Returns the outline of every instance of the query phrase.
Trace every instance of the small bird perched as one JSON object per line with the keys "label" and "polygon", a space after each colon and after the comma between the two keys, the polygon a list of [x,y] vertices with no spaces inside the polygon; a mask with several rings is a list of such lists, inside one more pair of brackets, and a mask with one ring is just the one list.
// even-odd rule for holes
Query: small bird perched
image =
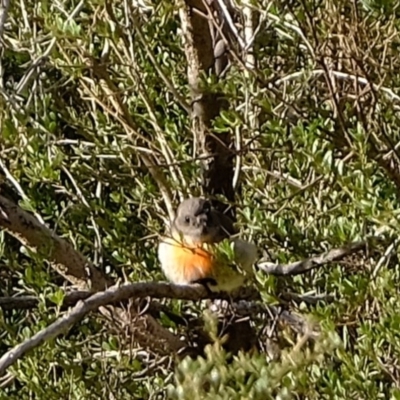
{"label": "small bird perched", "polygon": [[[211,291],[231,291],[243,285],[246,279],[252,272],[252,267],[258,257],[258,250],[254,244],[232,237],[235,231],[232,221],[227,216],[213,208],[208,200],[202,198],[195,197],[184,200],[178,207],[176,215],[171,227],[171,236],[163,237],[159,245],[158,254],[162,269],[167,279],[173,283],[182,285],[196,283],[205,283]],[[233,249],[233,263],[223,257],[217,244],[228,238]]]}

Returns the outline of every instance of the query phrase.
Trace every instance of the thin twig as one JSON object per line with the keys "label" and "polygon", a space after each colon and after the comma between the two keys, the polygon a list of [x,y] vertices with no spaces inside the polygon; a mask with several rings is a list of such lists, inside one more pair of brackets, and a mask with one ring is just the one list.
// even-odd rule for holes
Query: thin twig
{"label": "thin twig", "polygon": [[307,294],[300,294],[289,292],[285,292],[280,295],[280,298],[282,298],[287,301],[303,302],[307,304],[316,304],[321,301],[327,302],[331,302],[334,300],[334,296],[326,294],[319,294],[315,295]]}
{"label": "thin twig", "polygon": [[190,105],[186,102],[185,98],[179,94],[178,90],[176,89],[171,81],[164,72],[161,67],[158,63],[155,57],[153,51],[149,47],[148,43],[143,34],[139,23],[137,18],[133,17],[135,24],[137,28],[135,31],[144,47],[147,55],[149,58],[158,74],[168,89],[173,95],[179,104],[187,113],[189,116],[191,113],[191,109]]}
{"label": "thin twig", "polygon": [[245,49],[246,45],[246,44],[243,39],[240,35],[235,25],[224,1],[222,0],[217,0],[219,6],[223,13],[227,23],[230,29],[236,38],[238,43],[242,49]]}
{"label": "thin twig", "polygon": [[[400,96],[394,93],[392,89],[378,85],[369,81],[368,79],[343,72],[330,70],[330,73],[334,76],[340,79],[351,80],[359,83],[365,85],[371,85],[371,87],[377,91],[383,92],[389,99],[393,100],[400,101]],[[322,69],[317,69],[310,71],[306,70],[293,73],[286,76],[275,81],[275,84],[279,85],[285,82],[299,78],[307,75],[308,74],[315,76],[319,76],[324,74],[326,72]]]}
{"label": "thin twig", "polygon": [[[22,198],[25,202],[29,203],[29,199],[28,196],[27,196],[19,183],[13,176],[10,172],[1,158],[0,159],[0,167],[3,171],[6,177],[14,187],[18,193]],[[42,217],[38,214],[34,212],[33,213],[38,220],[41,224],[45,225],[45,223]]]}
{"label": "thin twig", "polygon": [[399,244],[400,240],[399,238],[396,238],[387,248],[382,256],[377,263],[371,275],[371,278],[374,279],[376,278],[384,262],[388,260],[390,257],[396,250]]}
{"label": "thin twig", "polygon": [[1,38],[4,30],[4,26],[7,18],[9,6],[10,4],[10,0],[2,0],[1,4],[0,5],[0,40]]}

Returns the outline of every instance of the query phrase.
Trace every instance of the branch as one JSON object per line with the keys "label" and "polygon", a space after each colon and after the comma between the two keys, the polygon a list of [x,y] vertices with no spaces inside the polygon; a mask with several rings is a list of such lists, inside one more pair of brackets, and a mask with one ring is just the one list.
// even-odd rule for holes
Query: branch
{"label": "branch", "polygon": [[[343,247],[330,250],[322,254],[300,261],[288,264],[275,264],[268,262],[258,264],[257,267],[268,274],[281,276],[284,275],[294,275],[304,273],[314,268],[321,267],[330,262],[337,261],[344,257],[365,249],[370,243],[372,239],[376,240],[379,239],[375,237],[365,241],[351,243]],[[259,300],[259,294],[253,288],[243,288],[234,294],[229,296],[223,293],[207,293],[199,287],[193,292],[191,287],[168,285],[157,282],[146,282],[148,283],[132,284],[132,290],[136,290],[134,285],[146,285],[149,295],[155,298],[165,298],[197,301],[205,298],[212,299],[229,299],[233,298],[236,300]],[[22,309],[30,309],[36,307],[40,301],[34,296],[23,296],[21,297],[0,297],[0,306],[3,310]],[[304,301],[311,304],[321,301],[332,301],[332,297],[328,295],[314,296],[293,294],[282,294],[282,298],[286,300]],[[83,290],[66,293],[61,307],[67,307],[75,305],[78,301],[87,299],[93,292]],[[55,304],[49,300],[45,302],[50,306]]]}
{"label": "branch", "polygon": [[8,11],[10,4],[10,0],[2,0],[0,3],[0,40],[3,34],[5,24],[7,17]]}
{"label": "branch", "polygon": [[23,210],[11,201],[0,195],[0,227],[16,238],[27,247],[40,254],[49,261],[54,269],[67,280],[80,288],[85,288],[89,286],[95,291],[101,290],[111,283],[100,271],[81,254],[75,250],[70,243],[56,235],[48,228],[29,213]]}
{"label": "branch", "polygon": [[148,169],[153,178],[157,184],[162,195],[168,214],[170,221],[174,221],[175,215],[172,199],[172,193],[163,173],[161,171],[158,165],[148,156],[144,154],[142,154],[139,156]]}
{"label": "branch", "polygon": [[281,293],[279,297],[287,301],[302,302],[303,302],[307,304],[316,304],[320,302],[320,301],[327,302],[333,302],[334,300],[334,295],[322,294],[313,295],[309,294],[300,294],[288,292],[283,292],[285,293]]}
{"label": "branch", "polygon": [[[138,282],[140,283],[126,284],[119,286],[114,286],[102,292],[95,293],[85,300],[81,300],[67,313],[44,329],[38,332],[30,338],[19,344],[4,354],[0,359],[0,375],[4,373],[6,369],[31,350],[67,331],[71,326],[77,323],[87,314],[101,307],[130,299],[150,297],[155,298],[172,298],[196,301],[198,300],[210,298],[210,294],[202,285],[181,286],[162,282],[156,283]],[[295,329],[303,329],[304,322],[300,316],[293,317],[289,312],[281,313],[277,307],[263,306],[257,308],[263,312],[267,310],[276,316],[284,318],[286,320],[292,320]],[[211,298],[230,299],[231,296],[221,293],[214,293]],[[186,346],[185,342],[179,340],[180,344],[175,346],[178,353]],[[252,293],[245,289],[243,293]]]}
{"label": "branch", "polygon": [[204,191],[207,195],[223,194],[230,201],[234,201],[233,174],[233,153],[231,149],[232,140],[229,133],[219,133],[215,135],[211,132],[212,120],[218,115],[223,107],[227,107],[228,103],[223,97],[204,86],[204,75],[208,75],[214,64],[214,51],[209,22],[213,18],[203,0],[180,0],[178,4],[183,36],[183,43],[188,65],[187,72],[192,108],[191,118],[196,147],[196,155],[206,156],[203,163],[204,171],[204,181],[203,185]]}
{"label": "branch", "polygon": [[[123,285],[124,288],[129,287],[128,289],[123,289],[130,291],[131,295],[127,298],[138,298],[151,297],[155,299],[164,299],[164,298],[196,301],[206,299],[222,299],[227,300],[231,299],[240,300],[259,300],[260,296],[256,290],[250,287],[244,287],[235,293],[229,295],[223,292],[210,293],[201,285],[195,285],[185,286],[175,285],[164,282],[138,282],[140,283],[127,284]],[[31,309],[36,307],[41,300],[34,296],[22,296],[20,297],[0,297],[0,306],[3,310],[24,309]],[[79,301],[83,301],[89,298],[94,292],[81,290],[66,293],[62,303],[62,307],[67,307],[74,306]],[[53,307],[55,303],[50,300],[46,299],[46,304]],[[118,299],[108,304],[112,304],[122,302]],[[144,292],[144,297],[140,294]]]}
{"label": "branch", "polygon": [[[351,243],[339,248],[333,249],[319,255],[300,261],[295,262],[288,264],[276,264],[269,262],[264,262],[257,265],[257,267],[268,274],[277,275],[297,275],[325,265],[330,262],[337,261],[347,256],[367,248],[369,244],[369,241],[361,241],[357,242]],[[378,238],[372,238],[376,240]]]}
{"label": "branch", "polygon": [[[4,310],[26,310],[31,309],[37,307],[40,301],[36,296],[21,296],[19,297],[0,297],[0,308]],[[62,307],[69,307],[74,305],[80,300],[84,300],[88,298],[93,293],[89,291],[73,291],[73,292],[65,294],[65,296],[62,303]],[[46,306],[54,306],[54,302],[50,300],[46,299]]]}
{"label": "branch", "polygon": [[[102,290],[111,284],[107,277],[79,252],[75,250],[71,244],[54,233],[30,214],[0,195],[0,226],[26,246],[39,253],[50,262],[52,267],[70,282],[81,288],[90,288],[92,292]],[[149,347],[156,351],[168,354],[179,351],[182,346],[182,341],[162,326],[150,315],[144,314],[138,315],[136,311],[131,309],[131,315],[119,309],[110,310],[102,308],[100,312],[111,320],[117,320],[122,327],[132,323],[134,317],[136,324],[132,333],[137,341],[144,347]]]}
{"label": "branch", "polygon": [[[115,116],[125,130],[130,139],[134,133],[144,141],[142,136],[138,134],[138,126],[134,121],[129,110],[122,97],[118,88],[111,78],[102,64],[93,59],[92,61],[93,71],[99,80],[99,81],[103,80],[107,84],[102,88],[108,87],[108,96],[115,101],[112,102],[116,112]],[[174,216],[174,211],[172,203],[172,193],[163,173],[153,158],[141,152],[137,154],[149,171],[159,188],[166,206],[170,220],[173,220]],[[107,9],[111,16],[113,14],[112,9],[109,3],[107,3]],[[82,80],[82,84],[89,96],[90,95],[90,91]],[[116,27],[118,27],[117,20],[114,16],[114,20],[116,23]],[[120,32],[121,37],[125,36]],[[165,159],[168,163],[168,158]],[[104,107],[100,102],[99,104]]]}
{"label": "branch", "polygon": [[190,115],[191,110],[190,106],[182,96],[180,95],[178,91],[174,86],[170,78],[166,75],[161,67],[157,61],[153,51],[151,50],[147,40],[143,34],[138,20],[132,12],[133,19],[136,27],[135,32],[138,36],[145,50],[147,55],[154,67],[160,77],[168,89],[173,95],[177,101],[180,106]]}
{"label": "branch", "polygon": [[[368,79],[358,76],[342,72],[341,71],[329,70],[330,74],[340,79],[349,80],[353,81],[366,86],[370,85],[374,90],[383,92],[389,100],[400,101],[400,97],[390,88],[386,87],[370,82]],[[279,85],[290,80],[294,80],[298,78],[303,78],[303,76],[309,74],[315,76],[323,75],[326,72],[322,69],[316,69],[310,71],[306,70],[295,72],[277,80],[275,84]]]}
{"label": "branch", "polygon": [[133,284],[127,284],[119,287],[115,286],[110,288],[105,291],[97,293],[85,300],[81,301],[68,313],[31,337],[4,354],[0,359],[0,376],[10,366],[29,351],[37,347],[43,343],[56,337],[81,320],[87,314],[98,309],[99,307],[123,301],[128,299],[148,297],[163,298],[168,297],[185,299],[186,300],[198,300],[202,298],[206,298],[208,294],[205,288],[201,286],[187,287],[162,283],[137,283]]}
{"label": "branch", "polygon": [[[87,299],[79,302],[72,310],[51,324],[46,328],[40,331],[33,336],[4,354],[0,359],[0,375],[4,373],[8,367],[15,363],[20,358],[24,356],[27,352],[56,337],[81,320],[88,313],[96,310],[100,307],[134,297],[144,297],[158,294],[157,293],[153,285],[143,284],[139,283],[110,288],[103,292],[98,292]],[[158,286],[158,293],[164,295],[170,291],[167,285]],[[189,297],[193,297],[193,293]]]}
{"label": "branch", "polygon": [[[4,310],[29,310],[37,307],[41,300],[35,296],[21,296],[19,297],[0,297],[0,308]],[[260,297],[258,292],[250,287],[243,288],[234,295],[229,295],[222,292],[218,293],[207,293],[206,299],[222,299],[238,301],[247,300],[259,300]],[[325,294],[314,295],[285,292],[278,296],[286,301],[291,301],[304,302],[308,304],[316,304],[320,301],[325,301],[330,302],[334,300],[333,296]],[[79,300],[85,300],[91,296],[94,292],[86,291],[74,291],[65,294],[61,305],[61,309],[65,309],[74,306]],[[170,310],[164,305],[156,302],[146,305],[146,312],[153,313],[158,313],[160,310],[166,313]],[[186,295],[186,287],[182,286],[185,292],[177,291],[170,291],[166,294],[152,296],[155,298],[162,299],[166,298],[171,299],[178,299],[183,300],[184,298],[180,297],[182,292]],[[159,290],[163,290],[163,283],[155,282],[146,282],[146,285],[149,285],[155,293],[159,293]],[[196,295],[193,293],[193,298],[185,299],[196,301],[204,299],[204,292],[199,289]],[[51,307],[56,304],[49,299],[45,299],[46,306]]]}
{"label": "branch", "polygon": [[254,320],[257,316],[261,314],[264,322],[267,316],[280,320],[286,323],[296,332],[300,334],[304,334],[308,332],[310,339],[315,340],[320,336],[321,331],[319,325],[309,320],[298,314],[295,314],[283,309],[278,306],[264,304],[245,301],[241,301],[232,305],[231,306],[238,315],[245,316],[251,315],[251,319]]}

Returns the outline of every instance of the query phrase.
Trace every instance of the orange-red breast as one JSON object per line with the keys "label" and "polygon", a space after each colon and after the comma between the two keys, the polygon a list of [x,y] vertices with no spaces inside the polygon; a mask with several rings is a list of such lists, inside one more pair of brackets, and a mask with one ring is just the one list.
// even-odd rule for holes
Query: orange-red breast
{"label": "orange-red breast", "polygon": [[231,239],[235,265],[231,265],[226,259],[221,258],[216,245],[225,239],[229,239],[234,232],[233,223],[228,217],[212,208],[210,202],[202,198],[195,197],[184,200],[178,207],[175,219],[172,223],[170,236],[163,237],[159,245],[158,254],[162,269],[168,280],[176,284],[188,284],[200,282],[206,283],[208,288],[214,291],[231,291],[242,285],[251,271],[257,257],[257,248],[254,244],[235,238]]}

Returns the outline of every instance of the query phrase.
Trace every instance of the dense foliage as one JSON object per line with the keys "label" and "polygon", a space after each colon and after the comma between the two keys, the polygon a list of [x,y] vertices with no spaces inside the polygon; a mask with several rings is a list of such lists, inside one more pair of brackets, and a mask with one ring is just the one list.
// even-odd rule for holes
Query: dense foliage
{"label": "dense foliage", "polygon": [[[303,338],[285,325],[257,320],[256,329],[268,325],[270,340],[281,349],[277,357],[267,357],[264,352],[230,356],[221,347],[213,319],[206,312],[204,320],[216,339],[203,358],[185,359],[173,365],[174,355],[167,360],[134,346],[128,333],[110,328],[98,314],[91,314],[64,335],[45,343],[14,364],[0,380],[0,398],[75,399],[183,398],[198,399],[332,398],[377,399],[400,398],[400,310],[398,245],[400,176],[399,130],[400,82],[400,9],[395,1],[258,1],[233,3],[238,36],[243,34],[245,12],[253,14],[255,25],[251,44],[257,67],[246,71],[241,45],[231,48],[230,65],[222,80],[204,76],[203,87],[223,94],[230,104],[213,122],[214,135],[229,133],[236,148],[235,167],[240,172],[235,200],[238,223],[243,236],[256,242],[273,262],[290,263],[373,235],[385,238],[384,244],[301,275],[282,278],[257,272],[264,299],[277,303],[281,292],[331,296],[317,303],[302,301],[290,303],[291,310],[320,322],[322,333],[314,342]],[[156,256],[156,245],[168,214],[159,186],[141,157],[146,154],[155,158],[176,203],[184,196],[201,194],[202,155],[196,150],[190,115],[183,105],[188,99],[187,61],[182,44],[182,28],[178,12],[181,2],[139,3],[99,1],[38,2],[25,0],[11,3],[2,33],[0,101],[1,107],[0,169],[2,176],[2,194],[33,214],[113,279],[132,282],[164,280]],[[62,290],[66,282],[40,254],[36,254],[13,237],[1,232],[0,296],[33,295],[39,298],[39,306],[28,310],[0,310],[0,354],[51,323],[61,315]],[[203,313],[201,304],[176,300],[163,302],[176,312]],[[174,332],[175,324],[166,316],[160,321]]]}

